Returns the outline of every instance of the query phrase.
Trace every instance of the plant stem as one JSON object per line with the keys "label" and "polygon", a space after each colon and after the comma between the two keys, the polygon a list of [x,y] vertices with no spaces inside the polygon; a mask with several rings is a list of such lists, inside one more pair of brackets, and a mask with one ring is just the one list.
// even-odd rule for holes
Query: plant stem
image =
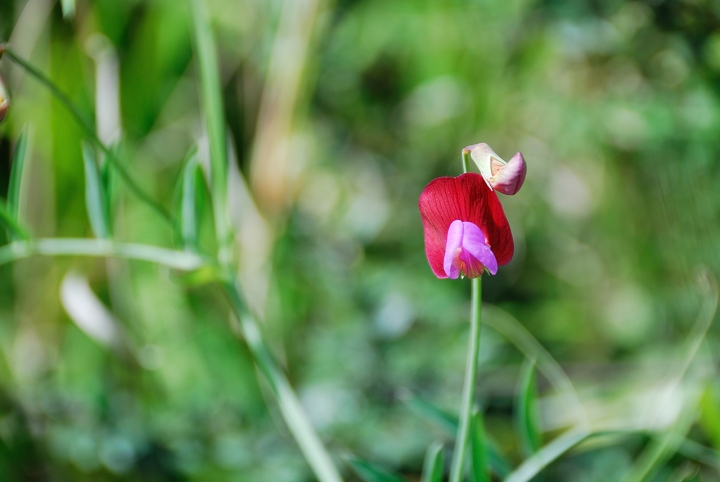
{"label": "plant stem", "polygon": [[240,321],[240,327],[257,365],[265,376],[278,401],[282,415],[306,459],[320,482],[342,482],[341,477],[318,435],[308,419],[302,406],[285,375],[280,368],[269,350],[263,342],[258,324],[241,297],[239,289],[231,282],[226,282],[224,286],[226,292]]}
{"label": "plant stem", "polygon": [[192,0],[193,26],[196,49],[196,55],[199,65],[201,81],[201,94],[209,144],[211,171],[211,186],[213,201],[214,222],[219,249],[218,257],[222,265],[232,262],[232,242],[227,217],[227,181],[228,161],[227,142],[225,134],[225,125],[217,56],[217,50],[205,3],[201,0]]}
{"label": "plant stem", "polygon": [[101,150],[111,164],[133,193],[172,226],[175,226],[172,217],[168,211],[141,188],[135,182],[114,154],[99,138],[94,129],[68,97],[60,90],[54,82],[41,71],[19,55],[7,44],[0,44],[0,54],[5,53],[14,62],[48,89],[53,96],[65,107],[77,123],[89,137],[94,145]]}
{"label": "plant stem", "polygon": [[460,415],[460,423],[451,467],[450,482],[461,482],[464,466],[464,458],[469,438],[469,431],[473,408],[478,364],[481,327],[481,277],[472,279],[472,299],[470,340]]}

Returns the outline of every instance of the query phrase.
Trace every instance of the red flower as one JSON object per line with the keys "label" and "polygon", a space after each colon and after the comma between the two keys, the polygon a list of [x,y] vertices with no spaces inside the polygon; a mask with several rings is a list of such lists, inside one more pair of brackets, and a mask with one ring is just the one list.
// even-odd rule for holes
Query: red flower
{"label": "red flower", "polygon": [[467,173],[457,177],[443,177],[433,180],[423,191],[419,200],[419,208],[424,228],[425,248],[428,261],[435,275],[439,278],[456,278],[461,274],[469,278],[477,278],[486,268],[492,274],[496,273],[498,267],[506,264],[512,259],[514,248],[512,234],[501,204],[496,195],[488,186],[481,175],[474,173]]}

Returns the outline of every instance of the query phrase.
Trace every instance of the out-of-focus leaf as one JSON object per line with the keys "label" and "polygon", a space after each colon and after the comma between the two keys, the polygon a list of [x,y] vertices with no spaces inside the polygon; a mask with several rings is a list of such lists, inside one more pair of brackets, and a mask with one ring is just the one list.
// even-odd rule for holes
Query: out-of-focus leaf
{"label": "out-of-focus leaf", "polygon": [[700,405],[700,425],[701,427],[716,449],[720,449],[720,405],[715,391],[713,385],[709,385],[705,390],[701,398]]}
{"label": "out-of-focus leaf", "polygon": [[27,239],[28,237],[26,231],[22,228],[9,212],[4,204],[0,203],[0,222],[7,228],[10,239],[18,239],[16,238]]}
{"label": "out-of-focus leaf", "polygon": [[393,474],[380,466],[356,457],[350,457],[348,462],[354,471],[366,482],[407,482],[401,477]]}
{"label": "out-of-focus leaf", "polygon": [[442,482],[444,473],[444,459],[443,444],[439,442],[434,442],[428,449],[425,458],[421,482]]}
{"label": "out-of-focus leaf", "polygon": [[[426,401],[414,396],[410,394],[405,394],[401,398],[408,407],[426,421],[443,429],[451,436],[455,436],[459,425],[458,418],[450,414]],[[493,472],[502,477],[506,476],[512,471],[511,466],[501,453],[491,438],[486,436],[486,448],[490,466]]]}
{"label": "out-of-focus leaf", "polygon": [[198,247],[199,231],[199,223],[198,214],[200,210],[202,191],[202,172],[198,161],[197,150],[193,148],[186,161],[183,170],[181,181],[179,211],[175,217],[178,221],[180,225],[179,230],[182,240],[183,247],[197,252]]}
{"label": "out-of-focus leaf", "polygon": [[73,18],[75,14],[76,4],[75,0],[61,0],[62,11],[65,18]]}
{"label": "out-of-focus leaf", "polygon": [[99,238],[106,238],[110,237],[110,231],[109,212],[105,190],[98,167],[94,149],[88,142],[83,142],[82,150],[85,174],[85,194],[87,214],[94,234]]}
{"label": "out-of-focus leaf", "polygon": [[475,482],[490,482],[488,453],[484,425],[483,415],[481,411],[476,409],[473,414],[471,429],[471,453],[472,471]]}
{"label": "out-of-focus leaf", "polygon": [[526,359],[521,371],[520,386],[516,410],[516,423],[522,448],[526,455],[529,456],[536,452],[541,446],[541,437],[539,429],[537,406],[537,392],[535,372],[535,362]]}
{"label": "out-of-focus leaf", "polygon": [[550,464],[562,455],[593,434],[588,430],[584,428],[578,428],[569,431],[558,437],[539,450],[525,461],[503,480],[506,482],[528,482]]}
{"label": "out-of-focus leaf", "polygon": [[22,179],[24,172],[25,161],[27,154],[27,149],[29,130],[26,126],[18,139],[13,155],[7,199],[7,208],[9,213],[15,220],[19,220],[19,204],[21,192]]}

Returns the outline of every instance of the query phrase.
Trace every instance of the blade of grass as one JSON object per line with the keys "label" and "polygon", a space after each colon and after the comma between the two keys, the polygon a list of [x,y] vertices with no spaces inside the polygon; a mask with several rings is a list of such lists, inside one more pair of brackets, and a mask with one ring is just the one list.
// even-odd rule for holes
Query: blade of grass
{"label": "blade of grass", "polygon": [[487,443],[482,412],[476,409],[473,414],[471,433],[471,451],[472,471],[475,482],[490,482],[490,475],[489,471],[490,467],[488,456]]}
{"label": "blade of grass", "polygon": [[26,231],[19,224],[16,220],[8,210],[3,203],[0,203],[0,222],[7,228],[9,239],[28,239],[28,235]]}
{"label": "blade of grass", "polygon": [[406,482],[403,478],[395,475],[383,468],[375,464],[356,457],[352,457],[348,459],[348,463],[355,472],[366,482]]}
{"label": "blade of grass", "polygon": [[538,342],[528,330],[524,328],[520,322],[507,312],[497,307],[486,304],[482,309],[488,313],[483,318],[483,324],[492,328],[504,337],[529,359],[535,360],[538,369],[557,391],[563,395],[567,405],[568,410],[576,420],[576,425],[589,426],[587,415],[583,406],[572,383],[561,367],[548,351]]}
{"label": "blade of grass", "polygon": [[227,216],[227,183],[228,157],[224,115],[222,102],[221,85],[217,60],[217,51],[212,29],[204,0],[191,0],[194,21],[193,26],[196,54],[200,69],[202,102],[209,142],[211,173],[211,187],[216,235],[219,247],[218,258],[222,264],[228,264],[232,258],[231,236]]}
{"label": "blade of grass", "polygon": [[320,482],[341,482],[342,478],[314,428],[311,424],[302,406],[285,375],[280,368],[275,358],[267,347],[262,337],[260,328],[257,321],[250,311],[246,302],[242,297],[241,291],[235,284],[236,280],[229,281],[225,279],[223,286],[239,321],[238,334],[243,337],[251,351],[258,367],[265,376],[278,401],[279,408],[288,427],[309,464],[315,473]]}
{"label": "blade of grass", "polygon": [[192,150],[184,166],[181,180],[182,186],[181,185],[180,215],[175,217],[180,223],[180,231],[182,238],[183,248],[195,251],[198,251],[198,191],[198,177],[202,175],[199,165],[196,148]]}
{"label": "blade of grass", "polygon": [[523,451],[525,452],[526,457],[531,455],[537,451],[541,445],[541,437],[539,429],[537,407],[537,393],[535,371],[535,364],[534,360],[525,359],[521,372],[519,394],[516,407],[516,426]]}
{"label": "blade of grass", "polygon": [[68,18],[73,18],[75,14],[76,5],[74,0],[61,0],[61,4],[63,15],[63,17]]}
{"label": "blade of grass", "polygon": [[7,208],[11,216],[17,221],[19,221],[19,208],[21,192],[22,180],[25,169],[24,167],[27,154],[27,149],[29,133],[29,129],[26,125],[18,139],[16,145],[13,155],[7,199]]}
{"label": "blade of grass", "polygon": [[5,53],[14,62],[42,84],[68,111],[77,123],[86,133],[96,147],[101,150],[133,194],[173,227],[174,225],[172,217],[168,211],[141,188],[132,178],[126,169],[108,147],[100,140],[91,124],[86,120],[79,110],[65,94],[56,86],[54,82],[41,71],[19,55],[7,44],[0,44],[0,54]]}
{"label": "blade of grass", "polygon": [[444,459],[443,444],[439,442],[434,442],[428,449],[425,458],[421,482],[442,482],[444,473]]}
{"label": "blade of grass", "polygon": [[0,247],[0,265],[26,258],[33,256],[72,256],[113,257],[151,262],[171,268],[186,271],[191,271],[206,267],[213,266],[208,260],[196,254],[148,245],[116,242],[102,239],[66,238],[45,238],[28,241],[16,241],[4,246]]}
{"label": "blade of grass", "polygon": [[89,143],[84,141],[82,145],[82,152],[85,175],[85,194],[86,208],[91,227],[94,234],[97,238],[109,238],[111,230],[109,216],[108,202],[95,154],[94,148]]}

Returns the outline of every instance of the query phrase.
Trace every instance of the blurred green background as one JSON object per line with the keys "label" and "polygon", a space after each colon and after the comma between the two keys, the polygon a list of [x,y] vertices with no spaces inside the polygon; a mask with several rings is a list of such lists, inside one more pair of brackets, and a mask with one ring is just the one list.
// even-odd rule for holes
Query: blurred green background
{"label": "blurred green background", "polygon": [[[558,361],[571,380],[591,424],[638,429],[638,433],[581,447],[550,466],[545,481],[619,481],[656,435],[673,428],[680,436],[648,480],[720,480],[720,401],[717,328],[702,329],[715,313],[701,309],[720,267],[720,4],[710,0],[595,1],[591,0],[208,0],[217,42],[233,174],[230,181],[235,245],[246,293],[313,422],[335,456],[353,453],[418,481],[425,449],[433,441],[454,439],[422,412],[426,403],[455,414],[459,407],[468,332],[470,282],[437,280],[426,263],[417,198],[433,177],[460,174],[462,147],[484,141],[507,160],[520,149],[528,163],[527,182],[517,196],[501,196],[516,242],[515,259],[494,277],[484,277],[485,318],[478,392],[489,432],[513,466],[524,458],[512,421],[522,359],[546,354],[505,336],[523,327]],[[243,341],[233,334],[227,304],[216,287],[144,262],[62,257],[29,259],[0,267],[0,476],[1,481],[314,481]],[[79,0],[71,16],[52,0],[0,0],[0,36],[52,78],[96,125],[103,140],[114,144],[132,177],[169,210],[176,206],[184,157],[195,144],[206,150],[189,6],[173,0]],[[7,192],[13,147],[23,127],[30,126],[30,152],[21,203],[21,217],[36,237],[92,237],[85,206],[81,141],[84,135],[65,110],[32,78],[4,57],[0,66],[12,98],[11,112],[0,128],[0,192]],[[112,211],[115,239],[173,247],[178,243],[162,220],[116,181]],[[578,420],[539,362],[540,419],[546,443]],[[203,209],[201,251],[214,253],[211,206]],[[116,345],[119,339],[133,348],[131,357]],[[704,445],[703,457],[687,455]],[[350,481],[355,475],[338,459]]]}

